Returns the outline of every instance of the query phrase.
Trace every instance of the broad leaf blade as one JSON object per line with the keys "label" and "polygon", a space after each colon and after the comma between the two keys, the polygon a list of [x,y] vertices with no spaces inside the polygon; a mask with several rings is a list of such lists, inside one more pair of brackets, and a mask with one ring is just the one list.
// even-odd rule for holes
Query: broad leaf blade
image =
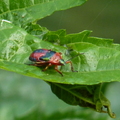
{"label": "broad leaf blade", "polygon": [[33,0],[35,1],[31,0],[1,0],[0,3],[0,18],[8,20],[12,22],[17,25],[24,27],[29,23],[45,17],[46,16],[47,16],[53,13],[54,11],[63,10],[76,6],[78,6],[84,3],[85,2],[87,1],[85,0],[75,0],[77,1],[71,0]]}
{"label": "broad leaf blade", "polygon": [[39,78],[46,81],[59,83],[70,84],[74,84],[91,85],[106,82],[116,81],[120,81],[120,61],[119,63],[120,57],[120,51],[116,49],[107,47],[102,47],[91,44],[92,43],[80,42],[68,44],[69,48],[70,47],[77,52],[73,54],[71,54],[71,57],[78,53],[84,53],[77,57],[72,60],[73,65],[74,69],[78,71],[79,72],[71,72],[70,67],[69,65],[63,66],[61,70],[62,71],[64,76],[63,77],[52,68],[51,68],[44,72],[41,70],[45,67],[38,68],[34,66],[29,66],[24,63],[29,63],[28,59],[31,52],[36,49],[41,48],[53,49],[54,50],[62,53],[63,54],[63,58],[66,60],[70,58],[70,55],[66,57],[65,53],[67,50],[67,48],[58,45],[54,45],[48,42],[30,35],[22,29],[13,25],[13,24],[3,21],[0,22],[1,27],[0,28],[1,30],[0,34],[1,38],[0,45],[1,50],[0,59],[0,68],[3,69],[16,72],[25,75],[33,77]]}

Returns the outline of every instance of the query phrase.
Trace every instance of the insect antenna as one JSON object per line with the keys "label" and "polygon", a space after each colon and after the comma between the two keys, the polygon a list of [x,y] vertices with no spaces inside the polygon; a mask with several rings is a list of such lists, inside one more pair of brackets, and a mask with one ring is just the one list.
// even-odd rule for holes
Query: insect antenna
{"label": "insect antenna", "polygon": [[78,53],[78,54],[72,57],[65,62],[69,61],[74,58],[82,54],[85,54],[83,53]]}

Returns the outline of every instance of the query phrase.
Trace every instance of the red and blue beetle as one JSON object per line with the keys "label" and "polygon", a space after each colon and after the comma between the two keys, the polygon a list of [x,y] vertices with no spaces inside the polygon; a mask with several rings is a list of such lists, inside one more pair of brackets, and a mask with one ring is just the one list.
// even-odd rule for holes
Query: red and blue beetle
{"label": "red and blue beetle", "polygon": [[74,72],[72,62],[68,60],[69,61],[64,61],[62,58],[62,53],[53,51],[49,49],[38,49],[36,50],[32,53],[31,54],[29,58],[29,60],[30,60],[35,63],[31,64],[28,65],[38,66],[47,66],[42,70],[44,71],[48,69],[49,67],[54,65],[55,66],[54,69],[63,76],[62,72],[58,70],[58,66],[62,66],[67,64],[69,63],[71,67],[71,71]]}

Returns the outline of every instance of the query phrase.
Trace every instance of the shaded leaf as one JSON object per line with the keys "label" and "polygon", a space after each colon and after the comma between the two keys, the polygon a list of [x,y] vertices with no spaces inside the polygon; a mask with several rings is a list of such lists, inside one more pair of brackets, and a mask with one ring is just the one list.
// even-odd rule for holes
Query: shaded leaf
{"label": "shaded leaf", "polygon": [[[88,107],[93,109],[98,112],[103,113],[101,112],[106,113],[107,113],[111,116],[109,117],[115,118],[115,114],[113,113],[112,112],[110,107],[110,103],[108,99],[104,97],[104,96],[101,91],[101,87],[100,83],[99,85],[86,86],[85,84],[85,86],[81,85],[70,85],[58,84],[50,83],[51,87],[52,90],[55,95],[56,93],[56,96],[64,101],[69,104],[74,105],[78,105],[84,107]],[[108,110],[104,110],[105,107]]]}

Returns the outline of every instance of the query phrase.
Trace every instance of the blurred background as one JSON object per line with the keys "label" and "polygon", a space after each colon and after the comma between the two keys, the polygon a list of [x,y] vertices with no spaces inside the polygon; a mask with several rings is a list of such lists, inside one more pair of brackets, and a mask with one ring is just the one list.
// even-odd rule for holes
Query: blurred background
{"label": "blurred background", "polygon": [[81,6],[80,6],[63,11],[60,11],[56,12],[49,16],[39,21],[40,25],[48,28],[49,30],[54,31],[58,30],[59,29],[66,29],[67,31],[67,33],[75,33],[80,32],[84,30],[91,30],[93,31],[91,35],[97,37],[105,38],[109,38],[114,39],[114,40],[116,43],[120,42],[120,1],[118,0],[106,0],[100,1],[102,0],[88,0],[86,3]]}
{"label": "blurred background", "polygon": [[[59,99],[52,93],[50,88],[48,84],[41,80],[24,76],[20,75],[19,74],[6,71],[0,70],[0,120],[13,120],[14,116],[15,116],[21,119],[16,119],[19,120],[23,120],[22,117],[23,118],[30,115],[30,119],[28,120],[37,120],[33,117],[33,119],[32,118],[32,116],[37,116],[36,115],[36,111],[37,111],[39,115],[41,110],[42,111],[40,116],[48,116],[55,112],[57,112],[57,114],[53,116],[58,118],[58,113],[62,115],[68,115],[68,118],[73,114],[74,111],[78,116],[81,112],[83,116],[83,112],[88,115],[88,119],[85,120],[89,120],[90,116],[93,115],[91,118],[93,120],[98,120],[100,117],[102,120],[113,120],[106,114],[100,114],[93,111],[89,109],[83,109],[85,108],[71,106],[65,103]],[[75,33],[80,32],[84,30],[91,30],[93,31],[91,35],[97,37],[114,39],[115,44],[116,43],[120,43],[119,36],[120,38],[120,1],[116,0],[89,0],[83,5],[78,7],[72,8],[68,10],[56,12],[49,16],[39,21],[39,24],[44,27],[48,27],[47,28],[52,31],[55,31],[59,29],[66,29],[67,33]],[[107,90],[105,90],[105,94],[108,99],[110,100],[112,109],[116,114],[117,116],[116,120],[119,120],[120,116],[120,98],[119,91],[120,85],[117,81],[106,86]],[[77,118],[73,120],[81,120]],[[106,118],[104,119],[102,119],[102,117],[102,116]],[[67,120],[71,120],[72,119],[65,119]],[[67,113],[65,112],[68,111]],[[53,119],[56,120],[58,119]]]}

